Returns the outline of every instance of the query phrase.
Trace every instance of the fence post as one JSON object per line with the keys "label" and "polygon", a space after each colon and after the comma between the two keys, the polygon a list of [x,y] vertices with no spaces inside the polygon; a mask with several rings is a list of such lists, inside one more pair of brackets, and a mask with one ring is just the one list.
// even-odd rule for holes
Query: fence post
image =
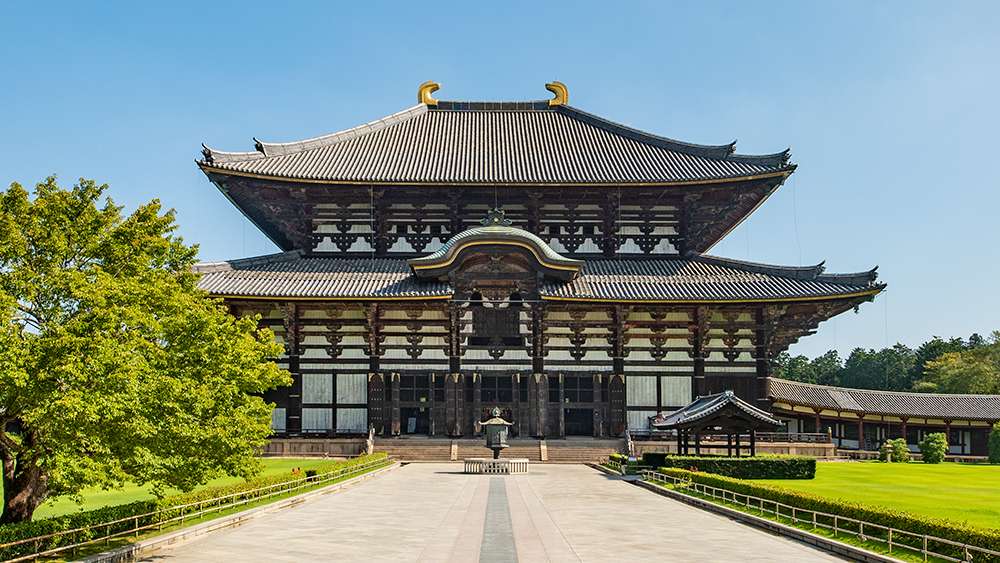
{"label": "fence post", "polygon": [[888,547],[889,553],[891,553],[893,548],[893,529],[890,527],[888,530]]}
{"label": "fence post", "polygon": [[923,543],[922,552],[924,561],[926,561],[928,557],[928,550],[927,545],[928,541],[927,535],[923,535]]}

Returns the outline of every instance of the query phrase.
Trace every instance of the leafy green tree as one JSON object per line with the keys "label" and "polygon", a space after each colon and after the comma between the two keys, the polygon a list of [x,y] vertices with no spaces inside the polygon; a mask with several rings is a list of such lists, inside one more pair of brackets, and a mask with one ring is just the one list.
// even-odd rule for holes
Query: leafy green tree
{"label": "leafy green tree", "polygon": [[931,340],[926,341],[915,350],[915,360],[910,379],[911,381],[918,382],[924,378],[926,366],[927,362],[937,359],[946,353],[961,352],[967,349],[967,343],[962,339],[958,337],[945,340],[935,335]]}
{"label": "leafy green tree", "polygon": [[914,351],[902,344],[898,343],[891,347],[880,350],[857,348],[853,351],[846,361],[841,376],[841,384],[848,387],[885,390],[909,390],[911,386],[911,376],[915,358]]}
{"label": "leafy green tree", "polygon": [[816,383],[816,378],[815,373],[809,359],[805,355],[792,356],[786,352],[782,352],[774,361],[773,371],[773,375],[779,378],[808,383]]}
{"label": "leafy green tree", "polygon": [[988,439],[988,447],[989,463],[1000,464],[1000,422],[996,422],[993,426]]}
{"label": "leafy green tree", "polygon": [[918,389],[946,393],[1000,394],[1000,330],[992,334],[984,344],[964,351],[947,353],[927,363],[924,378],[920,383]]}
{"label": "leafy green tree", "polygon": [[827,385],[838,385],[840,381],[843,368],[843,363],[837,351],[831,350],[809,362],[816,379],[816,383]]}
{"label": "leafy green tree", "polygon": [[85,487],[119,488],[127,481],[151,485],[157,493],[169,486],[187,490],[219,474],[249,476],[260,470],[255,454],[268,437],[271,406],[255,395],[291,381],[270,359],[281,353],[268,330],[259,330],[253,318],[234,319],[221,304],[196,288],[196,276],[190,271],[197,252],[173,234],[176,228],[173,211],[162,212],[158,201],[147,203],[126,216],[110,199],[102,199],[106,188],[84,179],[71,189],[61,189],[52,177],[37,185],[33,196],[16,183],[0,194],[0,456],[3,470],[3,504],[0,523],[30,520],[36,507],[48,497],[78,494]]}

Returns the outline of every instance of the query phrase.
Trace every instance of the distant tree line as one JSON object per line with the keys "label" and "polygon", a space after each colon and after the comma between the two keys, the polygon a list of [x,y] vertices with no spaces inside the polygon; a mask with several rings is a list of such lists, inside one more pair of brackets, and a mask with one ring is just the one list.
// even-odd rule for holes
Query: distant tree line
{"label": "distant tree line", "polygon": [[776,377],[809,383],[867,389],[945,393],[1000,394],[1000,331],[996,331],[986,338],[974,333],[967,339],[958,338],[944,339],[936,336],[914,349],[900,343],[879,350],[856,347],[844,361],[835,349],[811,360],[803,355],[792,356],[786,352],[779,355],[773,362],[772,374]]}

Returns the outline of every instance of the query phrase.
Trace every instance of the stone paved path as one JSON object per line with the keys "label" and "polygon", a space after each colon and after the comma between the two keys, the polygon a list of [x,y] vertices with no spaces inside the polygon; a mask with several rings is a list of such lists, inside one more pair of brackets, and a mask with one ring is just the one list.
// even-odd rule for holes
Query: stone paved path
{"label": "stone paved path", "polygon": [[532,562],[537,561],[739,561],[837,561],[833,556],[663,497],[581,465],[532,465],[529,476],[506,477],[462,475],[460,464],[411,464],[341,493],[326,496],[175,547],[156,552],[147,561],[368,561]]}

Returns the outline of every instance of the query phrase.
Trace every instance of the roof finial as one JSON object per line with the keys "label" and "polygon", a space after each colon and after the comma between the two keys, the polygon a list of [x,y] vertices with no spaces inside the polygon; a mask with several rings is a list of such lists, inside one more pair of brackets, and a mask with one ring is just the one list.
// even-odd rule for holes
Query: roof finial
{"label": "roof finial", "polygon": [[556,106],[568,104],[568,90],[565,84],[558,81],[553,81],[545,85],[545,88],[554,94],[554,98],[549,100],[549,106]]}
{"label": "roof finial", "polygon": [[506,218],[505,212],[499,208],[494,208],[489,210],[486,217],[480,222],[483,226],[512,226],[512,221]]}
{"label": "roof finial", "polygon": [[438,106],[438,100],[434,99],[430,94],[440,89],[440,84],[429,80],[420,85],[418,91],[418,102],[430,106]]}

